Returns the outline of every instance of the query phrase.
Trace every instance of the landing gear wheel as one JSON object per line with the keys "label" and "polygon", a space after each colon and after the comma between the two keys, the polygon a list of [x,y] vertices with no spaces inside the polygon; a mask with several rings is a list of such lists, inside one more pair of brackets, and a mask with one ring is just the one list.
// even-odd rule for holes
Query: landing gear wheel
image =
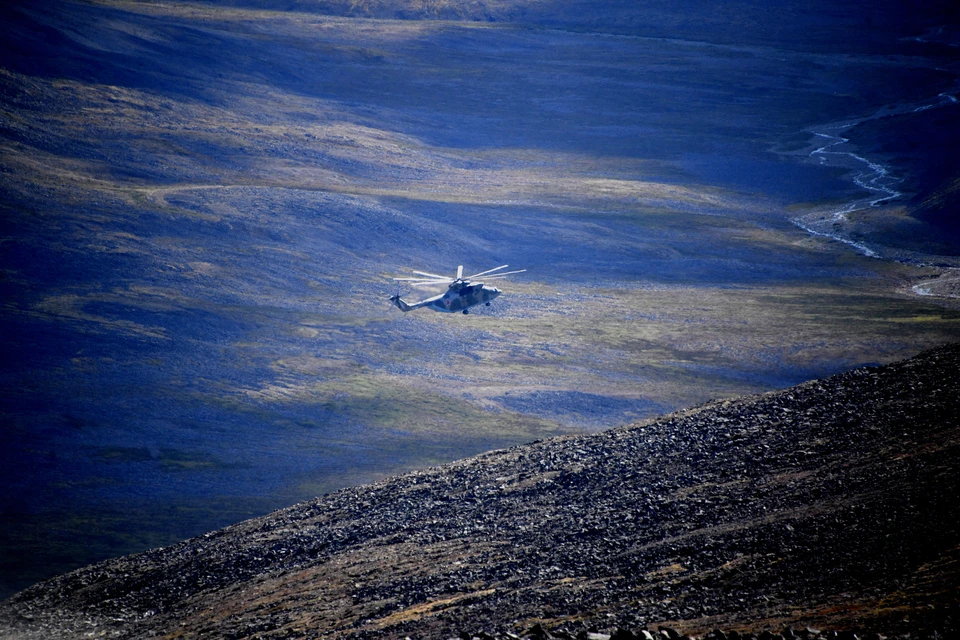
{"label": "landing gear wheel", "polygon": [[491,304],[490,302],[486,302],[485,305],[486,306],[488,307],[492,305]]}
{"label": "landing gear wheel", "polygon": [[467,310],[469,309],[465,309],[461,312],[465,315],[467,315],[469,311]]}

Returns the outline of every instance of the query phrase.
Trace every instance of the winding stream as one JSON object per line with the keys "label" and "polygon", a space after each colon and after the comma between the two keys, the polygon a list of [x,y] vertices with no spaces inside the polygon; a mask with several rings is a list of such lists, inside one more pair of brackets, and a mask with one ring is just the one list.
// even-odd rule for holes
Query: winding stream
{"label": "winding stream", "polygon": [[885,117],[919,112],[958,103],[958,99],[945,91],[932,99],[919,103],[884,106],[867,116],[854,120],[824,125],[808,130],[824,143],[809,153],[809,158],[817,158],[821,165],[849,168],[853,173],[851,180],[859,187],[868,192],[867,196],[853,201],[838,210],[828,212],[816,211],[799,217],[793,220],[796,225],[813,235],[829,238],[853,247],[868,257],[881,257],[880,248],[873,248],[846,235],[844,227],[851,213],[877,206],[881,203],[895,199],[903,194],[894,187],[903,179],[892,175],[886,166],[846,149],[850,139],[841,136],[844,132],[862,123]]}
{"label": "winding stream", "polygon": [[[883,248],[878,246],[872,247],[851,237],[846,228],[850,214],[899,198],[902,194],[896,187],[903,179],[891,174],[888,167],[856,153],[850,148],[850,140],[841,134],[862,123],[885,117],[919,112],[959,104],[960,100],[951,92],[942,92],[935,97],[921,102],[887,105],[864,117],[853,120],[823,125],[807,130],[823,143],[808,153],[809,158],[816,158],[821,165],[846,168],[850,170],[854,184],[867,192],[867,196],[856,199],[839,209],[830,211],[817,210],[795,218],[794,224],[813,235],[830,239],[849,245],[867,257],[892,259],[921,266],[932,266],[920,256],[909,258],[899,255],[884,255]],[[945,272],[941,277],[912,286],[912,290],[916,295],[960,297],[959,293],[943,291],[943,289],[954,289],[960,282],[960,269],[940,266]]]}

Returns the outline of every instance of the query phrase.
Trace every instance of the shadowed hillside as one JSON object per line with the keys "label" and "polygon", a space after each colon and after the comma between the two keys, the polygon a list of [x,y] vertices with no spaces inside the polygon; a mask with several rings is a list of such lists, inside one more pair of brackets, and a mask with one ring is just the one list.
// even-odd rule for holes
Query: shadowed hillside
{"label": "shadowed hillside", "polygon": [[28,589],[1,606],[0,625],[8,638],[79,637],[92,632],[119,638],[154,637],[304,638],[317,637],[448,637],[459,632],[523,633],[536,624],[563,633],[668,625],[695,635],[716,627],[754,631],[787,625],[882,631],[918,638],[932,630],[955,634],[958,609],[960,410],[960,345],[952,345],[885,367],[860,369],[782,391],[716,403],[596,435],[545,440],[339,492],[169,547],[88,567]]}

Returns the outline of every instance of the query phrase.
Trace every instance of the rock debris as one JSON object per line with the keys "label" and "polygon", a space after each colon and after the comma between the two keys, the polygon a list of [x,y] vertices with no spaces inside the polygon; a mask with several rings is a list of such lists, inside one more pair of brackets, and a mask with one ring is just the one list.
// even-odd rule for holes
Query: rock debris
{"label": "rock debris", "polygon": [[960,345],[948,345],[889,366],[861,369],[764,395],[716,402],[599,434],[544,440],[338,492],[171,546],[86,567],[34,586],[0,604],[0,638],[381,638],[544,638],[676,640],[687,637],[714,640],[927,639],[956,637],[960,566],[960,428]]}

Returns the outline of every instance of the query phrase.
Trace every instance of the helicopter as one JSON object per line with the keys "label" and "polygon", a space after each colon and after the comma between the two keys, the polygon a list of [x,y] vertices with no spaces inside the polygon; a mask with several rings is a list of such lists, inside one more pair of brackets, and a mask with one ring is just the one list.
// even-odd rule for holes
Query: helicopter
{"label": "helicopter", "polygon": [[389,298],[392,303],[405,313],[425,306],[435,311],[451,313],[459,311],[466,315],[470,308],[482,304],[490,306],[491,301],[500,295],[501,291],[495,287],[485,285],[483,282],[474,282],[473,279],[482,277],[486,280],[497,279],[526,271],[526,269],[497,273],[510,265],[504,265],[465,277],[463,275],[463,266],[459,265],[455,278],[414,270],[412,272],[420,277],[395,277],[394,281],[407,283],[415,287],[447,284],[448,288],[445,293],[413,303],[408,303],[401,298],[399,293]]}

